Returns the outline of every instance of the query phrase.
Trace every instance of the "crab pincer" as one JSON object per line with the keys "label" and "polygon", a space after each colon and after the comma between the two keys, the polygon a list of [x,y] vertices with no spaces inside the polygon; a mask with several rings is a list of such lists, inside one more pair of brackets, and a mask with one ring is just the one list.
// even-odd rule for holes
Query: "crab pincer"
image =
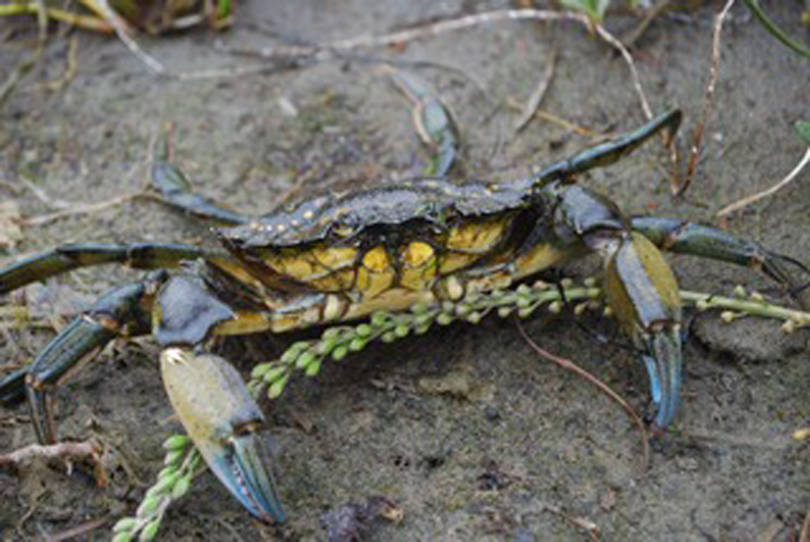
{"label": "crab pincer", "polygon": [[654,421],[654,427],[664,428],[673,422],[678,409],[681,383],[682,363],[681,325],[682,319],[681,300],[677,283],[673,273],[658,248],[643,235],[633,232],[608,244],[610,253],[605,260],[604,284],[607,301],[622,328],[639,350],[648,372],[653,403],[658,409]]}
{"label": "crab pincer", "polygon": [[249,393],[240,375],[228,362],[218,356],[206,353],[194,354],[189,349],[170,347],[161,353],[161,370],[168,397],[188,434],[212,471],[233,496],[254,516],[270,523],[280,523],[286,520],[280,504],[272,471],[269,467],[272,463],[267,437],[261,433],[265,419]]}

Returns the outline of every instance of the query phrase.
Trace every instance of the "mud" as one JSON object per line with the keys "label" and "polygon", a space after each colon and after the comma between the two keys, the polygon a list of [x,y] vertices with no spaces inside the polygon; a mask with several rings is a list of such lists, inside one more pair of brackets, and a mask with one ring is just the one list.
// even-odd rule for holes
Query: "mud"
{"label": "mud", "polygon": [[[778,323],[750,320],[722,326],[715,315],[700,315],[686,350],[685,388],[678,430],[654,445],[649,471],[640,473],[640,436],[620,409],[581,380],[540,359],[522,342],[513,322],[489,318],[478,326],[455,325],[327,364],[317,379],[296,379],[278,402],[265,406],[278,447],[277,465],[289,523],[280,528],[257,524],[208,474],[198,477],[189,495],[169,511],[160,530],[163,540],[252,539],[325,540],[320,516],[351,502],[382,494],[405,510],[401,525],[373,521],[363,535],[366,540],[588,540],[591,534],[565,517],[593,521],[603,540],[794,540],[810,505],[810,444],[791,441],[791,431],[810,424],[808,331],[783,338]],[[395,180],[418,172],[427,159],[411,126],[408,106],[365,55],[394,60],[436,87],[457,118],[464,138],[462,170],[469,176],[506,180],[587,146],[591,140],[537,118],[516,138],[510,129],[521,113],[508,104],[526,102],[556,47],[557,67],[542,109],[601,132],[632,129],[644,121],[623,60],[579,25],[505,22],[422,39],[397,48],[358,51],[356,56],[305,63],[292,70],[188,81],[156,77],[116,39],[78,32],[78,74],[65,89],[51,93],[39,83],[62,76],[69,40],[60,34],[48,41],[42,64],[26,77],[0,111],[0,198],[15,201],[26,218],[54,211],[25,186],[33,183],[54,202],[102,202],[145,185],[149,146],[167,121],[175,124],[176,160],[201,192],[249,212],[267,211],[291,190],[299,197],[321,190]],[[609,169],[592,172],[582,181],[602,188],[632,213],[654,212],[710,222],[724,204],[771,185],[791,169],[805,151],[791,124],[808,117],[809,64],[780,45],[739,5],[733,9],[723,36],[719,80],[697,176],[685,199],[671,199],[666,155],[656,142]],[[112,448],[108,487],[97,487],[88,468],[32,466],[17,472],[0,472],[0,532],[5,540],[41,539],[102,517],[111,520],[86,538],[105,539],[115,518],[133,511],[162,462],[161,440],[179,428],[160,385],[154,343],[143,339],[111,348],[56,394],[58,433],[66,439],[100,438]],[[501,6],[500,2],[241,2],[233,30],[218,35],[203,28],[139,42],[175,72],[204,70],[256,62],[222,53],[215,44],[258,48],[276,35],[323,42]],[[654,112],[678,104],[687,116],[678,142],[683,156],[699,115],[710,64],[712,21],[720,3],[712,2],[683,16],[662,18],[652,25],[633,53]],[[152,201],[134,201],[87,215],[69,216],[42,226],[22,228],[22,240],[0,254],[0,265],[60,243],[83,241],[205,241],[208,227]],[[81,270],[4,298],[4,307],[28,302],[43,325],[17,328],[4,316],[0,363],[9,369],[31,359],[77,306],[139,273],[115,268]],[[567,318],[548,323],[538,318],[525,323],[530,334],[546,347],[581,364],[643,410],[649,397],[643,368],[623,349],[600,345]],[[806,171],[789,187],[732,219],[729,228],[808,262],[810,181]],[[748,270],[673,256],[678,278],[689,289],[728,293],[738,282],[759,290],[769,284]],[[0,20],[2,78],[31,53],[37,28],[29,20]],[[274,358],[291,339],[278,335],[226,346],[245,375],[253,363]],[[36,441],[25,408],[0,409],[0,452]],[[806,38],[796,2],[766,2],[768,11],[793,35]],[[464,377],[469,393],[448,394],[428,383]],[[614,16],[607,26],[618,35],[633,26],[633,19]],[[611,335],[610,322],[588,321],[587,326]],[[568,271],[583,274],[597,265],[591,261]]]}

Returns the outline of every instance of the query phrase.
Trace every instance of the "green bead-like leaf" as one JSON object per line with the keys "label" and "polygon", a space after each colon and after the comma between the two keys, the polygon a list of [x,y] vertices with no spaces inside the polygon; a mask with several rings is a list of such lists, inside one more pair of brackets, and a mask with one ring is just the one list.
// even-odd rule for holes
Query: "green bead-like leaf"
{"label": "green bead-like leaf", "polygon": [[164,459],[164,465],[168,466],[177,464],[181,459],[183,455],[183,449],[176,449],[168,452]]}
{"label": "green bead-like leaf", "polygon": [[156,518],[156,519],[147,524],[143,529],[139,537],[139,542],[148,542],[154,540],[157,534],[158,529],[160,524],[161,518]]}
{"label": "green bead-like leaf", "polygon": [[113,528],[113,533],[118,533],[132,531],[137,525],[139,521],[135,518],[129,517],[125,517],[118,521]]}
{"label": "green bead-like leaf", "polygon": [[276,366],[270,370],[265,373],[264,377],[264,381],[269,384],[271,384],[283,378],[288,372],[288,368],[284,366]]}
{"label": "green bead-like leaf", "polygon": [[365,339],[360,337],[356,337],[350,342],[348,346],[349,350],[354,351],[352,352],[357,352],[363,349],[366,345],[368,341]]}
{"label": "green bead-like leaf", "polygon": [[187,446],[191,443],[191,439],[186,435],[175,434],[166,439],[163,443],[163,448],[169,451],[181,450]]}
{"label": "green bead-like leaf", "polygon": [[428,325],[428,326],[432,323],[435,318],[434,316],[428,313],[417,315],[414,319],[414,324],[417,326],[421,326]]}
{"label": "green bead-like leaf", "polygon": [[157,478],[160,479],[171,475],[178,472],[178,466],[174,465],[170,465],[163,468],[158,474]]}
{"label": "green bead-like leaf", "polygon": [[262,378],[264,374],[273,367],[273,363],[262,363],[255,366],[251,371],[251,379],[258,379]]}
{"label": "green bead-like leaf", "polygon": [[326,329],[321,336],[322,341],[332,340],[333,339],[337,339],[342,332],[342,329],[338,327],[332,327]]}
{"label": "green bead-like leaf", "polygon": [[376,327],[380,327],[385,325],[389,318],[389,316],[386,312],[379,311],[372,314],[371,319],[371,325]]}
{"label": "green bead-like leaf", "polygon": [[267,389],[267,399],[278,399],[281,395],[284,390],[284,386],[288,383],[286,378],[282,378],[281,380],[277,380],[271,384]]}
{"label": "green bead-like leaf", "polygon": [[292,348],[288,348],[284,352],[280,358],[281,363],[286,364],[291,364],[296,361],[299,355],[298,350]]}
{"label": "green bead-like leaf", "polygon": [[419,302],[410,307],[410,311],[414,314],[422,314],[428,311],[428,305],[422,302]]}
{"label": "green bead-like leaf", "polygon": [[320,369],[321,365],[321,361],[316,361],[311,363],[306,367],[305,372],[306,376],[313,377],[317,375]]}
{"label": "green bead-like leaf", "polygon": [[454,319],[452,315],[448,314],[449,313],[442,312],[437,316],[436,321],[439,325],[448,325],[453,322]]}
{"label": "green bead-like leaf", "polygon": [[509,307],[503,306],[505,307],[499,307],[497,312],[499,316],[499,317],[504,318],[508,317],[511,314],[513,309]]}
{"label": "green bead-like leaf", "polygon": [[[128,531],[126,532],[120,532],[116,533],[111,542],[130,542],[133,538],[133,533]],[[129,519],[128,517],[124,519]]]}
{"label": "green bead-like leaf", "polygon": [[309,348],[310,344],[310,341],[297,341],[288,348],[294,350],[300,353]]}
{"label": "green bead-like leaf", "polygon": [[149,498],[159,496],[167,491],[171,484],[175,479],[170,476],[158,480],[155,484],[148,489],[146,493],[146,497]]}
{"label": "green bead-like leaf", "polygon": [[372,327],[368,324],[361,324],[356,327],[355,332],[358,337],[366,338],[371,335],[373,331]]}
{"label": "green bead-like leaf", "polygon": [[148,496],[144,498],[137,510],[136,515],[137,517],[141,518],[150,516],[158,507],[163,498],[163,497],[159,496]]}
{"label": "green bead-like leaf", "polygon": [[179,478],[172,489],[171,496],[172,500],[176,500],[183,496],[187,492],[190,487],[191,483],[191,472],[189,475]]}
{"label": "green bead-like leaf", "polygon": [[319,354],[323,355],[327,355],[337,346],[338,342],[336,338],[328,338],[323,340],[320,343],[317,348]]}
{"label": "green bead-like leaf", "polygon": [[310,351],[306,351],[300,355],[296,361],[295,367],[298,369],[304,369],[316,360],[316,355]]}
{"label": "green bead-like leaf", "polygon": [[336,361],[340,361],[345,358],[348,353],[349,349],[346,345],[341,345],[336,347],[332,353],[332,358]]}

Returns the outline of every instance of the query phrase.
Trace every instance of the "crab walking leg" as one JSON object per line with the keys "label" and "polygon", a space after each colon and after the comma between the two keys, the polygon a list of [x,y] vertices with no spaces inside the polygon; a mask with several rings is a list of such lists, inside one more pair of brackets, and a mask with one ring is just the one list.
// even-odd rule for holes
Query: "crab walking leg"
{"label": "crab walking leg", "polygon": [[433,156],[425,172],[426,176],[444,177],[448,174],[456,162],[460,141],[458,130],[452,116],[433,90],[424,82],[412,75],[407,75],[389,66],[383,66],[381,71],[388,74],[393,83],[407,98],[413,105],[412,113],[414,125],[421,140],[431,150]]}
{"label": "crab walking leg", "polygon": [[180,169],[171,162],[163,161],[157,161],[153,165],[151,175],[153,184],[160,192],[167,204],[184,212],[209,220],[213,220],[224,225],[236,225],[250,222],[252,217],[222,207],[208,198],[193,192],[190,183]]}
{"label": "crab walking leg", "polygon": [[733,235],[715,228],[673,218],[645,217],[634,217],[631,226],[649,239],[661,249],[677,253],[703,257],[758,269],[784,287],[804,309],[810,308],[810,292],[804,287],[808,283],[799,281],[788,271],[788,264],[799,269],[807,277],[810,272],[802,263],[792,258],[772,252],[756,242]]}
{"label": "crab walking leg", "polygon": [[22,402],[25,398],[25,378],[28,371],[28,366],[24,366],[7,374],[4,378],[0,379],[0,405],[9,406]]}
{"label": "crab walking leg", "polygon": [[[160,285],[166,278],[166,271],[158,271],[151,274],[142,282],[119,287],[111,291],[98,300],[93,307],[74,319],[37,357],[25,373],[25,388],[31,410],[32,421],[39,441],[43,443],[52,443],[56,441],[49,404],[48,392],[62,384],[85,363],[89,361],[110,341],[119,336],[134,336],[146,334],[151,330],[151,300]],[[0,387],[0,395],[12,397],[13,391],[21,382],[16,373],[4,381]]]}
{"label": "crab walking leg", "polygon": [[86,244],[67,244],[26,258],[0,271],[0,294],[4,294],[33,282],[44,280],[52,276],[83,267],[112,263],[121,263],[136,269],[155,269],[175,267],[180,261],[204,257],[211,259],[227,259],[227,255],[209,252],[186,244],[171,243],[167,244],[155,243],[116,244],[108,243],[88,243]]}
{"label": "crab walking leg", "polygon": [[535,188],[540,188],[552,181],[560,179],[566,180],[571,176],[584,172],[592,168],[608,166],[613,164],[640,146],[651,137],[663,129],[667,129],[668,139],[672,139],[682,120],[682,113],[678,108],[663,114],[637,129],[620,137],[584,150],[572,157],[554,164],[540,171],[532,179]]}
{"label": "crab walking leg", "polygon": [[211,470],[227,488],[251,514],[267,522],[283,522],[285,518],[280,503],[271,469],[271,457],[266,439],[260,432],[264,425],[264,417],[250,395],[240,375],[227,361],[210,353],[194,354],[186,348],[171,347],[163,351],[160,358],[161,370],[167,394],[181,422]]}

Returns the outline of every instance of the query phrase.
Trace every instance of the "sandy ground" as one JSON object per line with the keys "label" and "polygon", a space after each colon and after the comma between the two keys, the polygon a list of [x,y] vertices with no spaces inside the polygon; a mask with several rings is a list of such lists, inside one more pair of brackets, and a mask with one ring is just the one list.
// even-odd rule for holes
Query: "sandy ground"
{"label": "sandy ground", "polygon": [[[488,319],[478,326],[454,325],[412,340],[367,349],[341,363],[327,364],[319,377],[294,381],[279,402],[265,406],[278,447],[277,466],[289,523],[279,528],[258,524],[206,473],[167,515],[160,533],[165,540],[326,539],[319,517],[346,503],[384,494],[404,509],[401,525],[374,521],[363,534],[364,540],[588,540],[591,534],[564,517],[593,521],[603,540],[794,540],[810,505],[810,444],[791,441],[791,431],[810,424],[808,332],[784,336],[776,323],[751,319],[722,326],[715,315],[698,316],[686,349],[685,389],[678,431],[654,444],[649,471],[641,474],[639,435],[621,410],[583,381],[540,359],[522,342],[513,322]],[[591,140],[538,118],[516,137],[511,129],[519,114],[510,104],[526,102],[556,48],[556,70],[542,109],[599,132],[630,130],[644,122],[625,62],[576,23],[540,24],[504,22],[426,38],[396,48],[359,50],[355,56],[304,63],[294,69],[190,81],[156,77],[116,39],[80,32],[76,78],[60,92],[49,91],[39,83],[60,77],[66,66],[68,36],[53,37],[41,62],[0,110],[0,196],[27,218],[53,211],[23,183],[36,185],[54,202],[95,203],[135,191],[146,182],[148,147],[167,121],[175,124],[177,161],[201,192],[249,212],[269,211],[293,187],[301,197],[330,187],[369,185],[418,173],[427,158],[412,128],[407,102],[374,69],[379,59],[393,60],[433,85],[456,115],[465,140],[460,171],[468,177],[510,179],[585,147]],[[809,116],[810,65],[780,45],[739,5],[732,10],[723,37],[716,100],[694,186],[677,202],[670,197],[667,157],[656,142],[608,169],[593,172],[582,181],[605,191],[631,213],[652,212],[710,222],[722,205],[772,184],[794,167],[804,150],[791,125]],[[16,473],[0,472],[0,531],[4,540],[39,539],[102,517],[111,521],[87,537],[104,540],[114,519],[132,513],[162,461],[161,440],[179,428],[161,388],[154,342],[144,339],[107,351],[56,395],[58,432],[66,439],[102,438],[111,448],[110,485],[97,488],[88,470],[32,466]],[[215,46],[262,47],[278,37],[323,42],[369,33],[380,34],[417,23],[501,7],[502,2],[258,2],[240,2],[233,29],[220,35],[204,28],[140,42],[175,73],[258,63],[254,59],[227,55]],[[708,2],[700,10],[655,21],[633,52],[654,112],[678,105],[686,114],[678,144],[682,152],[699,115],[710,63],[712,21],[720,3]],[[24,230],[18,243],[0,254],[0,265],[51,246],[73,241],[202,241],[207,227],[155,202],[136,201],[87,215],[71,216]],[[25,303],[44,326],[15,329],[5,316],[0,371],[29,361],[67,318],[110,286],[140,275],[118,268],[80,270],[3,298],[3,306]],[[576,360],[643,410],[649,399],[644,370],[625,350],[599,344],[565,317],[549,324],[535,318],[527,323],[529,333],[548,348]],[[729,228],[808,262],[810,182],[806,171],[788,188],[731,220]],[[726,294],[739,282],[760,289],[768,284],[750,271],[684,257],[671,258],[683,286]],[[0,22],[0,74],[3,78],[32,52],[36,26],[16,18]],[[0,452],[35,442],[25,407],[0,408]],[[276,356],[291,339],[282,335],[229,345],[240,371]],[[807,41],[808,31],[798,24],[799,2],[764,2],[769,11],[791,34]],[[473,390],[460,398],[437,393],[422,379],[466,377]],[[635,20],[615,15],[607,26],[619,36]],[[612,323],[589,321],[585,325],[610,335]],[[597,267],[591,260],[568,271],[582,274]]]}

